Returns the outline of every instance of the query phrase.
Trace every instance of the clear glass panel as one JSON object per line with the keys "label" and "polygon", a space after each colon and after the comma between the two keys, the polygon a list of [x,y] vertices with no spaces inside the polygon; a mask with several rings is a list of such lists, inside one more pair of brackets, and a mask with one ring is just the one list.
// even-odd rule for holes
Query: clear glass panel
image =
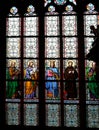
{"label": "clear glass panel", "polygon": [[54,38],[45,38],[45,57],[50,58],[59,58],[60,54],[60,42],[59,38],[55,37],[56,38],[52,37]]}
{"label": "clear glass panel", "polygon": [[34,37],[35,38],[24,38],[24,57],[29,58],[27,57],[33,58],[37,58],[38,56],[38,52],[39,54],[38,49],[39,51],[38,44],[38,38]]}
{"label": "clear glass panel", "polygon": [[59,16],[46,16],[45,19],[45,35],[50,36],[55,36],[59,35]]}
{"label": "clear glass panel", "polygon": [[24,35],[28,36],[32,36],[30,35],[34,36],[38,35],[38,18],[35,12],[35,9],[33,5],[29,5],[27,8],[27,13],[25,14],[24,21]]}
{"label": "clear glass panel", "polygon": [[93,4],[91,3],[90,2],[87,6],[87,11],[83,13],[85,14],[84,17],[84,34],[88,36],[93,36],[93,33],[91,33],[90,26],[93,25],[96,27],[97,26],[98,18],[96,14],[99,13],[94,10],[95,8]]}
{"label": "clear glass panel", "polygon": [[20,56],[21,43],[20,38],[7,38],[6,41],[6,57],[13,58],[21,57]]}
{"label": "clear glass panel", "polygon": [[20,27],[21,23],[21,19],[19,18],[18,9],[16,7],[12,7],[10,10],[10,12],[8,16],[10,17],[6,18],[6,35],[9,36],[19,36],[21,33],[21,25]]}
{"label": "clear glass panel", "polygon": [[77,18],[75,14],[77,14],[73,11],[73,7],[71,5],[67,5],[65,9],[67,10],[61,14],[63,15],[62,18],[62,34],[66,36],[73,36],[77,35]]}
{"label": "clear glass panel", "polygon": [[76,42],[78,42],[76,37],[65,37],[67,38],[63,38],[63,57],[68,58],[77,58],[78,56],[78,43]]}
{"label": "clear glass panel", "polygon": [[90,37],[88,37],[84,39],[85,45],[85,57],[87,55],[92,47],[92,43],[94,42],[94,38]]}

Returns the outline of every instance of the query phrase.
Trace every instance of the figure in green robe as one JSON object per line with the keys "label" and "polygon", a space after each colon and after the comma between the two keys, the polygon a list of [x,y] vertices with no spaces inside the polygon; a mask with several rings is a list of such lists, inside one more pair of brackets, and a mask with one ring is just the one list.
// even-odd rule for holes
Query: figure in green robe
{"label": "figure in green robe", "polygon": [[89,88],[90,96],[91,99],[98,99],[99,97],[99,85],[96,80],[96,73],[95,68],[95,64],[96,63],[92,62],[92,66],[90,67],[86,67],[86,77],[88,80],[88,86],[87,87]]}
{"label": "figure in green robe", "polygon": [[15,60],[11,60],[10,65],[7,69],[6,72],[6,80],[7,78],[6,87],[6,94],[7,98],[16,98],[16,97],[18,94],[19,85],[19,81],[18,80],[20,71],[17,69],[16,68],[16,61]]}

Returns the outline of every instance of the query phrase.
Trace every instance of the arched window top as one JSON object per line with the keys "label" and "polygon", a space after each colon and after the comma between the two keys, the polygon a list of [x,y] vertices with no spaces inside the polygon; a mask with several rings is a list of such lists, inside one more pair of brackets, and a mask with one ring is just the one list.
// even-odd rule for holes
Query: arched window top
{"label": "arched window top", "polygon": [[65,14],[75,14],[75,12],[73,10],[73,6],[69,5],[68,4],[65,8],[65,12],[62,13]]}
{"label": "arched window top", "polygon": [[52,5],[51,4],[48,8],[48,12],[45,14],[50,15],[57,15],[59,13],[55,11],[55,7]]}
{"label": "arched window top", "polygon": [[49,5],[50,4],[60,5],[58,6],[62,5],[60,6],[67,4],[67,3],[70,4],[76,5],[76,3],[77,5],[76,0],[44,0],[44,5],[45,7]]}
{"label": "arched window top", "polygon": [[77,0],[69,0],[69,2],[72,2],[75,6],[77,4],[76,1]]}
{"label": "arched window top", "polygon": [[10,8],[10,11],[9,16],[19,16],[18,12],[18,8],[14,6]]}
{"label": "arched window top", "polygon": [[29,5],[27,8],[27,13],[24,14],[27,16],[31,16],[36,15],[35,11],[35,7],[33,5]]}
{"label": "arched window top", "polygon": [[93,3],[88,3],[90,4],[87,4],[85,13],[88,14],[93,14],[97,13],[97,10],[96,12],[95,7]]}
{"label": "arched window top", "polygon": [[65,4],[67,0],[54,0],[54,3],[58,4],[56,5],[61,5]]}

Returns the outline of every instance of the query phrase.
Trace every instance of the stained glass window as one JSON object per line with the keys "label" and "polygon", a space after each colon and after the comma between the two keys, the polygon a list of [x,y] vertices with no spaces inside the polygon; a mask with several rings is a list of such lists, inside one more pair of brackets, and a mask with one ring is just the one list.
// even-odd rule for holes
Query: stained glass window
{"label": "stained glass window", "polygon": [[[38,32],[38,18],[35,12],[35,9],[33,5],[29,5],[27,8],[27,13],[25,13],[24,18],[19,17],[18,10],[15,6],[10,9],[10,13],[8,16],[6,20],[7,25],[6,28],[6,37],[7,35],[6,44],[7,49],[6,58],[6,85],[6,109],[7,107],[6,120],[7,120],[6,124],[11,125],[20,125],[21,123],[21,113],[20,113],[22,105],[25,107],[23,107],[24,119],[24,125],[30,126],[37,126],[38,124],[38,104],[39,94],[38,96],[39,90],[39,84],[38,80],[39,64],[38,57],[39,55],[38,48],[39,50],[38,37],[35,37],[39,35]],[[20,104],[21,101],[24,101],[23,104]],[[30,104],[30,102],[35,102],[34,104]],[[14,103],[13,106],[9,101]],[[21,33],[21,31],[22,27],[23,29]],[[12,111],[14,112],[12,116]]]}
{"label": "stained glass window", "polygon": [[[65,8],[65,10],[62,14],[62,30],[63,48],[63,59],[64,57],[63,64],[63,69],[64,81],[63,85],[64,87],[63,91],[64,97],[64,126],[70,127],[68,126],[75,127],[79,126],[79,104],[78,106],[79,100],[79,83],[77,82],[78,78],[78,61],[76,59],[78,56],[78,50],[77,31],[77,18],[76,13],[73,9],[73,6],[69,5],[68,4]],[[75,105],[71,105],[71,104],[69,104],[73,102],[74,104]],[[72,114],[72,119],[71,117]]]}
{"label": "stained glass window", "polygon": [[[5,96],[3,97],[5,100],[5,105],[3,109],[5,108],[5,118],[3,114],[3,117],[7,126],[19,126],[28,128],[32,127],[49,128],[54,128],[58,127],[67,128],[99,128],[99,100],[99,90],[98,92],[99,85],[95,79],[96,75],[96,62],[88,59],[85,56],[89,53],[93,46],[93,44],[97,37],[97,34],[94,34],[90,27],[94,26],[96,32],[99,23],[98,6],[94,2],[92,3],[87,0],[41,0],[43,1],[35,0],[30,1],[26,0],[22,0],[20,5],[16,1],[14,5],[13,2],[9,0],[11,3],[7,3],[7,7],[6,26],[6,32],[5,36],[0,39],[6,38],[6,61],[6,72],[5,80],[2,82],[5,82]],[[2,56],[3,54],[2,50],[1,52]]]}
{"label": "stained glass window", "polygon": [[[10,10],[10,12],[6,20],[7,21],[7,25],[6,34],[8,37],[6,39],[7,43],[6,41],[7,46],[6,53],[6,110],[7,108],[6,115],[6,124],[11,125],[19,125],[20,123],[20,114],[21,116],[20,109],[21,105],[19,104],[21,96],[21,86],[20,81],[21,75],[20,77],[21,69],[21,62],[19,58],[20,56],[21,40],[19,36],[20,36],[21,32],[20,24],[21,20],[18,13],[18,9],[17,8],[13,6]],[[8,102],[15,102],[15,104],[11,103]],[[12,113],[13,110],[13,115]]]}
{"label": "stained glass window", "polygon": [[[96,81],[95,75],[96,77],[95,67],[96,63],[92,60],[90,60],[86,59],[85,62],[85,70],[86,86],[86,113],[87,113],[86,117],[87,123],[87,127],[92,128],[98,128],[99,117],[98,110],[98,101],[97,101],[99,97],[98,92],[98,88],[99,86],[97,82]],[[95,8],[94,4],[90,3],[88,4],[87,4],[86,8],[86,12],[84,12],[84,26],[85,42],[85,55],[89,53],[90,50],[93,46],[94,40],[97,38],[95,37],[93,32],[91,32],[91,26],[94,26],[96,29],[98,22],[98,14],[97,16],[98,12],[95,9]]]}

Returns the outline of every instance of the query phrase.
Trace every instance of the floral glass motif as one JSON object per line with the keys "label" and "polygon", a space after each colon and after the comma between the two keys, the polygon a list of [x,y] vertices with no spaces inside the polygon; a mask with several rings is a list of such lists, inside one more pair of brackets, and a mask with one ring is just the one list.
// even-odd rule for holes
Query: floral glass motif
{"label": "floral glass motif", "polygon": [[[99,120],[99,111],[98,113],[99,109],[98,110],[99,103],[98,101],[99,97],[99,85],[96,81],[96,73],[95,69],[96,63],[94,61],[88,60],[86,58],[85,63],[85,72],[86,88],[86,122],[87,120],[86,124],[87,128],[99,128],[98,124]],[[84,32],[85,36],[86,36],[84,40],[85,46],[85,55],[89,53],[89,49],[90,50],[95,39],[95,37],[93,33],[91,33],[90,25],[91,27],[92,25],[96,28],[98,24],[98,13],[95,9],[95,6],[91,3],[89,3],[86,7],[86,11],[84,13]]]}
{"label": "floral glass motif", "polygon": [[6,106],[6,124],[9,125],[20,125],[20,113],[21,115],[20,110],[20,105],[17,103],[12,104],[14,103],[7,103]]}
{"label": "floral glass motif", "polygon": [[49,126],[56,126],[54,127],[60,126],[60,125],[61,119],[60,121],[61,114],[61,110],[60,105],[56,104],[51,105],[53,104],[47,104],[46,107],[46,125]]}
{"label": "floral glass motif", "polygon": [[[7,20],[6,25],[6,35],[9,36],[19,36],[21,33],[21,26],[20,28],[21,21],[19,17],[18,10],[16,7],[13,7],[10,9],[10,13],[8,14],[9,18],[6,18],[6,22]],[[14,16],[15,16],[15,17],[14,18]]]}
{"label": "floral glass motif", "polygon": [[24,124],[28,126],[37,126],[38,124],[39,119],[38,116],[38,105],[36,104],[24,104]]}
{"label": "floral glass motif", "polygon": [[[25,15],[26,17],[24,17],[24,35],[29,36],[34,36],[38,35],[38,17],[36,15],[34,6],[31,5],[27,7],[27,13]],[[27,17],[27,16],[28,16],[29,17]]]}
{"label": "floral glass motif", "polygon": [[54,0],[54,3],[58,4],[56,5],[61,5],[65,4],[67,0]]}
{"label": "floral glass motif", "polygon": [[78,51],[77,47],[78,49],[77,38],[75,37],[65,37],[67,38],[63,38],[63,57],[70,58],[74,58],[78,57]]}
{"label": "floral glass motif", "polygon": [[[53,6],[49,6],[48,9],[49,12],[46,13],[45,18],[45,35],[50,36],[55,36],[59,35],[59,17],[55,15],[59,13],[55,12],[55,7]],[[51,13],[52,16],[50,16]]]}
{"label": "floral glass motif", "polygon": [[36,58],[38,57],[38,38],[34,37],[32,38],[24,38],[24,57],[28,57],[33,58],[31,57]]}
{"label": "floral glass motif", "polygon": [[44,4],[45,8],[49,3],[51,3],[52,0],[44,0]]}
{"label": "floral glass motif", "polygon": [[10,57],[17,58],[15,57],[20,57],[20,49],[21,45],[20,42],[20,38],[7,38],[7,51],[6,56],[10,58]]}
{"label": "floral glass motif", "polygon": [[56,38],[46,38],[45,41],[45,57],[50,58],[58,58],[60,56],[59,51],[60,46],[59,43],[59,38],[55,37]]}
{"label": "floral glass motif", "polygon": [[[65,9],[67,10],[64,12],[63,11],[62,18],[62,25],[63,25],[62,29],[63,35],[68,36],[73,36],[77,35],[77,21],[76,14],[73,10],[73,7],[70,5],[68,5],[68,7],[67,5]],[[73,14],[75,15],[70,15]]]}
{"label": "floral glass motif", "polygon": [[64,113],[65,111],[64,116],[65,114],[64,119],[64,126],[71,127],[79,127],[80,123],[79,125],[79,106],[77,105],[64,105]]}

